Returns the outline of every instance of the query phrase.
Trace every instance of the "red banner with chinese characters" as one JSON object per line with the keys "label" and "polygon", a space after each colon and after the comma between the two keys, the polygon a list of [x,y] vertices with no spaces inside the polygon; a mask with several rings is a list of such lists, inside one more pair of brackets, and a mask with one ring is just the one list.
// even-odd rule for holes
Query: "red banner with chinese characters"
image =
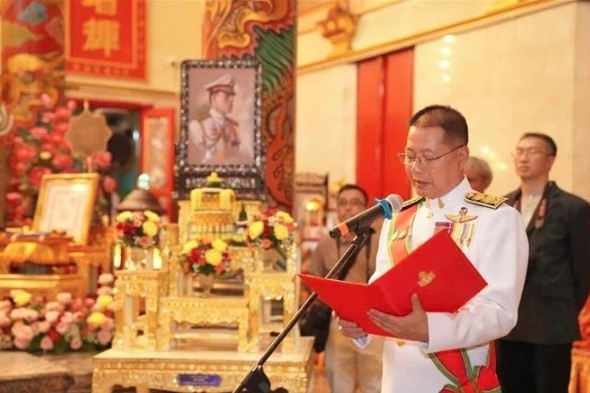
{"label": "red banner with chinese characters", "polygon": [[96,76],[105,76],[111,78],[135,79],[146,80],[146,0],[66,0],[66,68],[68,72]]}

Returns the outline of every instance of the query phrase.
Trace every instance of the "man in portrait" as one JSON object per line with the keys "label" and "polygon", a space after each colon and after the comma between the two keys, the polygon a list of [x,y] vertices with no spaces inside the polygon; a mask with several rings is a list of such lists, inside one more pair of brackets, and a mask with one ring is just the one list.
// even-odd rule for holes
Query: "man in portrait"
{"label": "man in portrait", "polygon": [[229,116],[234,107],[235,88],[235,78],[230,74],[225,74],[202,87],[207,92],[209,109],[205,115],[190,120],[188,127],[188,164],[250,164],[251,158],[241,150],[242,142],[238,122]]}

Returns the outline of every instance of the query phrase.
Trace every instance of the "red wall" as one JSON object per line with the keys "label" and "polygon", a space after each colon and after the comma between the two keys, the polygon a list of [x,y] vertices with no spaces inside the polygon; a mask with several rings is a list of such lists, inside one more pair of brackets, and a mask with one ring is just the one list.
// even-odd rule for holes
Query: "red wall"
{"label": "red wall", "polygon": [[392,193],[397,194],[406,199],[410,197],[410,186],[405,174],[403,165],[397,160],[396,153],[404,151],[408,128],[408,121],[412,114],[413,86],[413,48],[366,60],[358,64],[357,142],[357,158],[356,173],[357,183],[368,191],[370,198],[382,198]]}

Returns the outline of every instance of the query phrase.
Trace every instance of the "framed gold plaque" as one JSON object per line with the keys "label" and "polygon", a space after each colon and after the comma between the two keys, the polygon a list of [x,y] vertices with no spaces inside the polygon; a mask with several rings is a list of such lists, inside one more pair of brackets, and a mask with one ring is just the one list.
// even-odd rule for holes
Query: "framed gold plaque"
{"label": "framed gold plaque", "polygon": [[33,222],[33,232],[49,232],[54,231],[63,232],[72,237],[75,243],[83,245],[87,244],[88,237],[97,191],[99,177],[98,173],[84,173],[80,174],[52,174],[43,176]]}

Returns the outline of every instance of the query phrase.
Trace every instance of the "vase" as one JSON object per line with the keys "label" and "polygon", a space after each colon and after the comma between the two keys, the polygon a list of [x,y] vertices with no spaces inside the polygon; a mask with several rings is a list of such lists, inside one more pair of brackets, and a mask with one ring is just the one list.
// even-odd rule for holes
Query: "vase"
{"label": "vase", "polygon": [[153,262],[153,248],[127,247],[125,251],[125,269],[134,271],[141,270],[152,270]]}
{"label": "vase", "polygon": [[264,272],[282,272],[286,271],[286,260],[284,255],[278,249],[274,248],[267,249],[260,249],[259,259],[260,265],[257,271]]}
{"label": "vase", "polygon": [[197,276],[198,278],[199,285],[201,289],[203,296],[207,297],[211,296],[211,291],[214,285],[215,278],[214,274],[205,275],[201,274]]}

